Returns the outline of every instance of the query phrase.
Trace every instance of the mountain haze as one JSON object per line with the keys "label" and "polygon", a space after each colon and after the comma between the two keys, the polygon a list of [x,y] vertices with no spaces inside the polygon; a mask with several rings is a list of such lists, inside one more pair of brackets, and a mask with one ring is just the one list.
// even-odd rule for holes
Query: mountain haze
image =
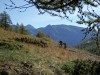
{"label": "mountain haze", "polygon": [[68,44],[72,46],[77,44],[82,41],[82,39],[84,36],[82,31],[80,31],[84,28],[70,25],[66,25],[62,24],[63,25],[49,25],[45,27],[43,27],[36,29],[33,27],[33,29],[31,25],[29,25],[25,27],[32,35],[36,35],[39,31],[41,31],[48,35],[49,34],[52,38],[53,39],[57,41],[63,40],[62,41],[67,43]]}

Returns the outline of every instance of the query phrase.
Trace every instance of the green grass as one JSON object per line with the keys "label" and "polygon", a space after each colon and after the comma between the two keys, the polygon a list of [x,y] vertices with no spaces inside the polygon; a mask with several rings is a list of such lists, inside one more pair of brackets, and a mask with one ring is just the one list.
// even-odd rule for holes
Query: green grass
{"label": "green grass", "polygon": [[[98,61],[100,60],[100,57],[97,58],[97,56],[91,55],[87,52],[78,50],[78,49],[73,48],[69,48],[65,49],[59,47],[58,43],[49,38],[38,38],[34,36],[26,35],[22,35],[14,32],[8,31],[6,31],[2,29],[0,29],[0,35],[1,33],[0,40],[0,75],[3,75],[3,73],[7,73],[4,75],[68,75],[73,73],[71,73],[74,69],[75,62],[71,62],[77,59],[81,60],[79,59],[85,60],[89,59],[93,60],[94,59]],[[42,44],[45,43],[47,43],[48,47],[43,47],[38,45],[41,45],[41,41],[42,39]],[[68,71],[65,72],[66,69],[70,71],[66,72]],[[35,42],[35,43],[32,42],[36,41]]]}

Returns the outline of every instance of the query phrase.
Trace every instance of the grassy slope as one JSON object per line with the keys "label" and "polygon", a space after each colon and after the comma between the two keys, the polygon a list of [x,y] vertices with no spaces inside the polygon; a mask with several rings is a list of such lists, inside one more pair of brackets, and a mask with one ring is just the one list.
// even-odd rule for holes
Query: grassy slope
{"label": "grassy slope", "polygon": [[100,56],[100,51],[97,47],[95,40],[91,39],[84,41],[83,42],[78,44],[77,46],[76,44],[76,48],[77,48],[88,51],[91,53],[95,54]]}
{"label": "grassy slope", "polygon": [[[53,40],[46,38],[41,38],[41,39],[27,35],[23,35],[8,31],[4,31],[3,29],[0,29],[0,43],[4,42],[6,42],[6,44],[4,43],[4,45],[8,45],[7,46],[3,46],[1,43],[0,46],[0,73],[3,70],[9,71],[10,75],[16,75],[14,74],[21,75],[26,75],[24,74],[29,75],[27,74],[39,75],[41,73],[45,73],[47,75],[55,75],[53,71],[52,66],[57,68],[58,69],[67,61],[69,61],[77,59],[81,59],[83,60],[88,59],[100,61],[100,57],[95,55],[93,55],[85,51],[81,51],[73,48],[66,48],[68,49],[59,48],[58,43],[53,41]],[[33,40],[38,39],[36,40],[41,40],[45,41],[48,45],[48,47],[47,48],[43,48],[34,44],[27,43],[16,41],[15,38],[23,38],[21,37],[26,37],[27,39],[31,39]]]}

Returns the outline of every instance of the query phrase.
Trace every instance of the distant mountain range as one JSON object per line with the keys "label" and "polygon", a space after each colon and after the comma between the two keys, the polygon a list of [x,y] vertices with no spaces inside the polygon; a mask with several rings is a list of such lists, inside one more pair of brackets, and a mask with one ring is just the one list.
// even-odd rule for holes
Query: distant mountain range
{"label": "distant mountain range", "polygon": [[[28,25],[24,27],[29,31],[31,35],[35,35],[40,31],[41,31],[48,35],[49,34],[52,38],[54,40],[58,41],[63,40],[61,41],[65,42],[70,45],[73,46],[77,44],[82,41],[82,39],[84,36],[83,32],[81,30],[84,28],[70,25],[66,25],[62,24],[63,25],[49,25],[45,27],[37,28],[37,29],[32,26],[33,25]],[[87,38],[89,38],[88,36]]]}
{"label": "distant mountain range", "polygon": [[[29,25],[25,26],[25,29],[28,30],[31,35],[35,35],[40,31],[44,32],[45,34],[50,35],[53,40],[58,41],[62,40],[62,41],[67,43],[69,45],[73,46],[81,42],[83,37],[84,37],[84,35],[82,31],[80,31],[84,28],[70,25],[66,25],[62,24],[60,25],[49,25],[45,27],[37,28],[38,29],[35,28],[31,25]],[[87,38],[89,38],[88,36]]]}

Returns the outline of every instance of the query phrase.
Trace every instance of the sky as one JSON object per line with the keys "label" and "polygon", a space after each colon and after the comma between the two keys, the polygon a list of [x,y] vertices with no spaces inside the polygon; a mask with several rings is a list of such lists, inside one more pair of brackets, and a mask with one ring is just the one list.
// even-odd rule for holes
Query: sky
{"label": "sky", "polygon": [[[68,21],[67,19],[63,19],[58,17],[51,16],[48,14],[38,15],[39,12],[38,11],[35,7],[32,7],[28,9],[24,12],[20,12],[19,13],[20,9],[14,9],[12,10],[8,9],[4,9],[6,8],[5,4],[7,4],[11,5],[11,4],[10,0],[1,0],[0,3],[0,12],[6,11],[10,16],[13,23],[14,24],[16,24],[18,22],[19,23],[23,23],[25,25],[31,24],[32,26],[36,28],[48,26],[46,25],[61,25],[59,24],[73,25],[83,27],[85,27],[85,25],[79,25],[76,23],[75,22],[76,18],[77,20],[76,14],[78,13],[76,13],[73,15],[68,14],[73,21],[73,22]],[[12,0],[14,1],[16,5],[21,5],[25,3],[24,0]]]}

